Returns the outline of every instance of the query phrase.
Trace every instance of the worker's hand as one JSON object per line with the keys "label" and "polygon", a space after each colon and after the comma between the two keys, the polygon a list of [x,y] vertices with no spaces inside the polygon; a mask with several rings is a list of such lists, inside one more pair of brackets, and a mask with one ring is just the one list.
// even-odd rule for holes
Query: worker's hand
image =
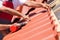
{"label": "worker's hand", "polygon": [[23,18],[25,19],[29,19],[28,15]]}
{"label": "worker's hand", "polygon": [[17,27],[21,25],[18,23],[13,23],[15,24],[11,24],[16,26],[17,26]]}
{"label": "worker's hand", "polygon": [[41,3],[42,7],[46,8],[47,9],[51,9],[50,5],[49,5],[45,3]]}
{"label": "worker's hand", "polygon": [[29,21],[30,19],[28,15],[27,15],[25,16],[23,17],[25,18],[21,17],[20,20],[22,20]]}
{"label": "worker's hand", "polygon": [[51,10],[51,6],[48,4],[45,5]]}

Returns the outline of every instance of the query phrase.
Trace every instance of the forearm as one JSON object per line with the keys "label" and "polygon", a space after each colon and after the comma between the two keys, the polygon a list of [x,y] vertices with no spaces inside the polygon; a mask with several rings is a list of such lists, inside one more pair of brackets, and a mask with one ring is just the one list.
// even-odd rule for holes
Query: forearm
{"label": "forearm", "polygon": [[12,24],[0,24],[0,31],[3,30],[4,30],[8,29],[11,25]]}
{"label": "forearm", "polygon": [[13,25],[11,24],[0,24],[0,28],[3,27],[9,28],[9,27]]}
{"label": "forearm", "polygon": [[5,7],[1,8],[0,7],[0,11],[8,13],[12,15],[21,16],[22,16],[24,19],[25,15],[13,9]]}
{"label": "forearm", "polygon": [[39,8],[39,7],[43,6],[43,3],[41,3],[33,1],[28,1],[24,4],[31,7],[35,7]]}
{"label": "forearm", "polygon": [[4,30],[11,27],[11,26],[16,25],[14,26],[19,26],[21,25],[16,23],[14,24],[0,24],[0,30]]}

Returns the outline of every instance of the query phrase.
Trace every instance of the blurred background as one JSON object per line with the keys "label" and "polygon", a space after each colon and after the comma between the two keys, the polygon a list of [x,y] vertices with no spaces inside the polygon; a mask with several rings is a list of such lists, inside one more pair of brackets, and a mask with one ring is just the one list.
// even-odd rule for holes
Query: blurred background
{"label": "blurred background", "polygon": [[58,20],[60,21],[60,2],[59,4],[60,0],[48,0],[47,2],[50,6],[51,4],[51,7],[55,14]]}

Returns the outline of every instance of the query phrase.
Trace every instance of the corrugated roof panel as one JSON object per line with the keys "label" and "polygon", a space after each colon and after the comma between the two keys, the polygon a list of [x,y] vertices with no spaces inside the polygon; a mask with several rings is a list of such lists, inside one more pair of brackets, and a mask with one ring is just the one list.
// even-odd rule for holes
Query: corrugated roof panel
{"label": "corrugated roof panel", "polygon": [[[12,34],[7,35],[4,39],[5,40],[55,40],[56,32],[53,30],[54,24],[50,23],[52,22],[51,15],[50,17],[49,12],[46,12],[42,13],[38,13],[35,15],[29,18],[32,20],[25,26],[20,30]],[[37,12],[36,9],[35,12]],[[37,16],[36,17],[36,15],[37,15]]]}

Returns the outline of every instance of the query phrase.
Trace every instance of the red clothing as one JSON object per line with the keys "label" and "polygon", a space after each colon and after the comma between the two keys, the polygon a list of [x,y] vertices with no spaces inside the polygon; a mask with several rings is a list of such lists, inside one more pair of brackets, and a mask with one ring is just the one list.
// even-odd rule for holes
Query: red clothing
{"label": "red clothing", "polygon": [[[0,18],[8,20],[12,21],[11,20],[13,16],[7,13],[2,12],[1,14],[0,12]],[[3,5],[10,8],[13,8],[13,3],[8,1],[4,1],[6,2],[3,2]]]}

